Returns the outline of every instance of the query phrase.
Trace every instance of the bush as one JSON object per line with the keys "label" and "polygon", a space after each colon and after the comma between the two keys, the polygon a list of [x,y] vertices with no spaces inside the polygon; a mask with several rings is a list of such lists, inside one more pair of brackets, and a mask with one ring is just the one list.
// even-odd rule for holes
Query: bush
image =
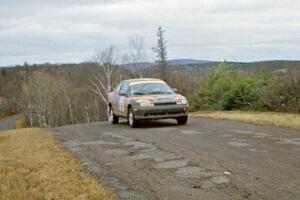
{"label": "bush", "polygon": [[234,70],[229,64],[223,63],[217,69],[210,71],[206,78],[200,83],[195,93],[191,99],[191,106],[192,110],[197,110],[201,109],[206,110],[221,110],[244,109],[251,109],[259,100],[261,91],[263,86],[267,84],[267,81],[271,79],[271,74],[267,73],[262,69],[260,73],[251,75],[244,72],[239,72]]}
{"label": "bush", "polygon": [[271,81],[267,87],[265,87],[262,93],[260,100],[263,106],[268,110],[278,111],[283,112],[291,112],[300,113],[300,72],[293,72],[289,71],[285,74],[280,76],[278,76],[273,80]]}
{"label": "bush", "polygon": [[238,102],[240,98],[240,96],[237,90],[232,90],[234,91],[229,91],[225,93],[223,101],[221,103],[223,111],[224,110],[231,110],[235,108],[236,108],[239,103]]}

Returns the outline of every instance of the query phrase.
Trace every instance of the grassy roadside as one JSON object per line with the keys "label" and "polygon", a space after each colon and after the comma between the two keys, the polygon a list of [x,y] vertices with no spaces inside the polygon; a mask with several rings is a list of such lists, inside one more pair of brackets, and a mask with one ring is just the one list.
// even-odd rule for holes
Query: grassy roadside
{"label": "grassy roadside", "polygon": [[264,125],[270,125],[282,127],[293,128],[300,128],[300,115],[298,114],[279,113],[271,112],[256,112],[236,111],[213,111],[209,112],[196,112],[190,113],[190,116],[195,117],[205,117],[215,119],[230,120],[243,122]]}
{"label": "grassy roadside", "polygon": [[103,187],[92,175],[85,171],[84,167],[69,153],[64,149],[62,145],[49,134],[45,133],[42,129],[34,128],[21,129],[2,132],[0,134],[0,199],[13,199],[15,200],[22,199],[90,199],[113,200],[112,194]]}
{"label": "grassy roadside", "polygon": [[15,129],[26,128],[27,126],[27,124],[25,120],[23,119],[19,120],[18,119],[15,123]]}

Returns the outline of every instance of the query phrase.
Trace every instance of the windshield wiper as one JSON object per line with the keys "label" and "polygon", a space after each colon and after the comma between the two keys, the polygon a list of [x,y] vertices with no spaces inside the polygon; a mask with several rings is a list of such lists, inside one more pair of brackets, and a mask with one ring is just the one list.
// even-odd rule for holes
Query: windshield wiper
{"label": "windshield wiper", "polygon": [[164,91],[155,91],[148,93],[151,94],[170,94],[170,92],[166,91],[162,92]]}
{"label": "windshield wiper", "polygon": [[136,95],[145,95],[145,93],[141,92],[134,92],[131,94]]}

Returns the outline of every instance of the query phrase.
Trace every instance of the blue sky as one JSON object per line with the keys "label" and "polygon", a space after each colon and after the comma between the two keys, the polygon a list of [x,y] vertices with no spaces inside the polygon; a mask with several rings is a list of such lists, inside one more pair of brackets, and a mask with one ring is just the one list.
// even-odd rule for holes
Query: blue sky
{"label": "blue sky", "polygon": [[295,60],[300,60],[300,1],[296,0],[171,0],[52,0],[45,1],[35,0],[0,0],[0,66],[22,64],[26,61],[30,63],[42,63],[46,62],[57,63],[83,62],[92,60],[95,50],[101,50],[111,45],[117,46],[120,53],[128,52],[128,38],[137,35],[141,36],[145,42],[145,49],[147,53],[147,60],[152,61],[155,57],[151,50],[156,42],[156,33],[158,26],[162,26],[166,31],[165,35],[168,41],[168,59],[189,58],[211,60],[249,61],[278,59]]}

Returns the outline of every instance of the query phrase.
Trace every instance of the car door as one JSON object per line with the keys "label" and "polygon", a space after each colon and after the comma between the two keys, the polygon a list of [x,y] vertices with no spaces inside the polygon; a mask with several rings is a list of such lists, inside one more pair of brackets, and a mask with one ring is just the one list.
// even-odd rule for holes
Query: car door
{"label": "car door", "polygon": [[119,111],[118,113],[119,105],[119,92],[121,87],[123,83],[121,82],[114,90],[113,95],[111,101],[114,112],[114,113],[118,115]]}
{"label": "car door", "polygon": [[126,113],[127,111],[126,106],[127,98],[126,100],[128,93],[128,83],[126,82],[124,82],[120,88],[118,95],[118,104],[117,113],[118,115],[126,117],[127,113]]}

